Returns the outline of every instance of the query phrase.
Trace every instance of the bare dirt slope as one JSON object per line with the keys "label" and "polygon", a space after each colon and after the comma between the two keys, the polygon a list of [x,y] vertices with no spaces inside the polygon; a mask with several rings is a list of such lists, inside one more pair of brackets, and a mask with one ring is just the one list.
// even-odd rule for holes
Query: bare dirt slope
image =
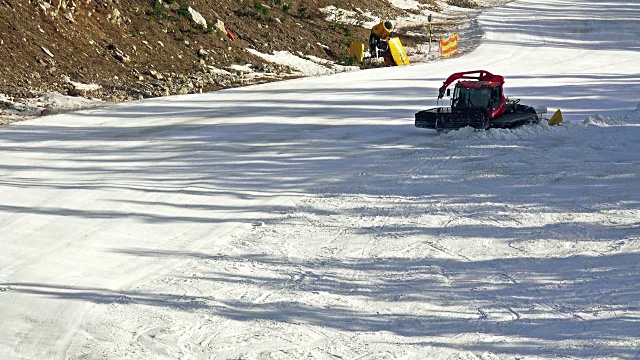
{"label": "bare dirt slope", "polygon": [[[254,56],[245,49],[252,48],[264,53],[283,50],[345,62],[349,41],[366,39],[369,30],[361,26],[328,21],[320,9],[333,4],[342,9],[378,14],[382,17],[396,15],[400,11],[384,0],[353,1],[333,0],[188,0],[149,0],[0,0],[0,93],[26,98],[42,91],[59,91],[65,94],[77,92],[69,82],[94,83],[103,87],[90,95],[113,101],[119,101],[181,93],[192,93],[240,85],[242,81],[236,77],[214,71],[212,67],[226,69],[233,64],[251,64],[254,70],[269,73],[287,72]],[[190,8],[202,15],[207,27],[194,23]],[[219,26],[218,20],[223,22],[235,41]]]}
{"label": "bare dirt slope", "polygon": [[[426,14],[439,13],[432,25],[434,38],[468,23],[470,12],[460,9],[495,5],[493,1],[449,0],[220,0],[215,2],[204,0],[0,0],[0,125],[23,120],[40,115],[46,115],[113,102],[180,94],[197,93],[306,75],[279,62],[270,62],[256,55],[284,51],[320,64],[321,72],[343,71],[332,64],[353,65],[355,60],[347,55],[350,42],[367,42],[371,25],[382,19],[401,19],[394,31],[411,54],[422,54],[428,42]],[[463,43],[459,53],[466,51]],[[473,44],[473,34],[467,42]]]}

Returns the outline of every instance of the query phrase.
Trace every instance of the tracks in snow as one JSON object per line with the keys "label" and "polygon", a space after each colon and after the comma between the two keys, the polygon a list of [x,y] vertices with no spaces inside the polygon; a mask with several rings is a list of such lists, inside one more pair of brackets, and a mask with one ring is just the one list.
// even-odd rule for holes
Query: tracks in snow
{"label": "tracks in snow", "polygon": [[[478,140],[475,146],[441,138],[437,148],[387,151],[387,159],[353,175],[348,175],[321,195],[304,199],[275,216],[267,224],[241,232],[223,247],[206,249],[156,283],[141,286],[138,291],[180,295],[181,302],[168,302],[155,307],[133,304],[111,308],[91,324],[137,315],[128,328],[110,332],[109,340],[131,351],[167,359],[175,356],[325,358],[427,357],[444,352],[470,358],[503,358],[511,349],[495,355],[488,349],[474,350],[477,343],[510,343],[522,350],[533,344],[544,348],[537,353],[575,356],[613,349],[627,349],[639,343],[599,339],[596,322],[614,336],[633,330],[622,318],[636,315],[638,310],[624,304],[625,294],[633,294],[632,255],[617,255],[623,250],[638,247],[638,239],[623,239],[632,218],[628,213],[584,212],[559,211],[555,206],[573,210],[586,209],[579,201],[549,202],[542,207],[535,197],[543,195],[562,196],[563,190],[539,185],[540,175],[536,169],[535,153],[522,153],[540,138],[512,143]],[[159,319],[176,325],[155,330],[143,340],[126,341],[129,335],[143,330],[147,319]],[[618,227],[579,227],[584,223],[605,224],[607,220]],[[84,344],[106,348],[99,340]],[[193,322],[205,324],[194,331]],[[567,170],[564,178],[576,175]],[[510,173],[524,174],[515,179]],[[552,184],[559,187],[565,180]]]}

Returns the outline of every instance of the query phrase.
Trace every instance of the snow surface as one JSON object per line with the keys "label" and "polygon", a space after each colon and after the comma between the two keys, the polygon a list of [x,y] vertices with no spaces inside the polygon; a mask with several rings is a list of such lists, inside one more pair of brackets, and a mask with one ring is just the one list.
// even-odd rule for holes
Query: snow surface
{"label": "snow surface", "polygon": [[292,74],[302,76],[316,76],[333,74],[337,72],[354,71],[360,69],[355,66],[344,66],[332,63],[326,60],[312,56],[308,56],[305,58],[295,55],[287,51],[277,51],[272,54],[265,54],[253,49],[248,49],[249,52],[267,61],[276,63],[290,67],[293,71]]}
{"label": "snow surface", "polygon": [[[35,119],[0,127],[0,359],[392,359],[636,358],[640,357],[640,118],[639,5],[613,1],[523,0],[484,12],[479,21],[486,31],[484,43],[470,55],[435,63],[343,73],[202,94],[153,99]],[[413,127],[413,113],[434,104],[438,86],[450,72],[483,69],[506,76],[506,94],[527,104],[562,109],[566,120],[560,128],[540,125],[511,130],[437,132]]]}
{"label": "snow surface", "polygon": [[[38,116],[43,109],[48,108],[54,113],[73,110],[84,109],[102,106],[106,103],[96,99],[90,99],[79,97],[66,96],[56,92],[47,92],[36,98],[24,99],[22,103],[13,101],[0,93],[0,104],[5,103],[11,106],[3,110],[10,115],[23,116]],[[73,83],[77,89],[84,90],[90,90],[99,85],[91,84]]]}

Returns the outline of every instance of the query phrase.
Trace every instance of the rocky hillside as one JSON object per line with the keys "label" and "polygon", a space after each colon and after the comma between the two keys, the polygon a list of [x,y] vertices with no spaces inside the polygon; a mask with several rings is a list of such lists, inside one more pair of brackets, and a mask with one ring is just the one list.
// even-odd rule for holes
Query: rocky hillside
{"label": "rocky hillside", "polygon": [[[0,94],[18,97],[29,97],[44,91],[55,91],[72,95],[88,95],[111,101],[120,101],[173,94],[185,94],[236,86],[251,82],[267,81],[292,75],[287,69],[256,56],[246,49],[254,49],[262,54],[283,51],[346,63],[349,42],[366,40],[369,32],[358,20],[358,15],[365,14],[388,18],[402,16],[405,11],[391,6],[387,0],[96,0],[0,0],[0,88]],[[328,19],[326,9],[331,6],[355,14],[355,20],[348,23]],[[439,11],[439,5],[431,0],[420,0],[425,10]],[[405,45],[424,40],[399,33]],[[246,77],[242,71],[248,67],[261,76]]]}

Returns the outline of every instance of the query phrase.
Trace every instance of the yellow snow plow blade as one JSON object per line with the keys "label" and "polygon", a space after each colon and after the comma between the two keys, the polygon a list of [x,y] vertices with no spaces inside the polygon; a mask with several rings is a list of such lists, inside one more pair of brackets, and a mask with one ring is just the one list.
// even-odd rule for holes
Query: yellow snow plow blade
{"label": "yellow snow plow blade", "polygon": [[554,114],[548,121],[548,123],[550,126],[554,126],[559,125],[563,122],[563,119],[562,114],[560,109],[558,109]]}
{"label": "yellow snow plow blade", "polygon": [[401,43],[399,38],[395,37],[389,40],[388,42],[391,54],[393,59],[398,66],[406,65],[410,64],[409,59]]}

